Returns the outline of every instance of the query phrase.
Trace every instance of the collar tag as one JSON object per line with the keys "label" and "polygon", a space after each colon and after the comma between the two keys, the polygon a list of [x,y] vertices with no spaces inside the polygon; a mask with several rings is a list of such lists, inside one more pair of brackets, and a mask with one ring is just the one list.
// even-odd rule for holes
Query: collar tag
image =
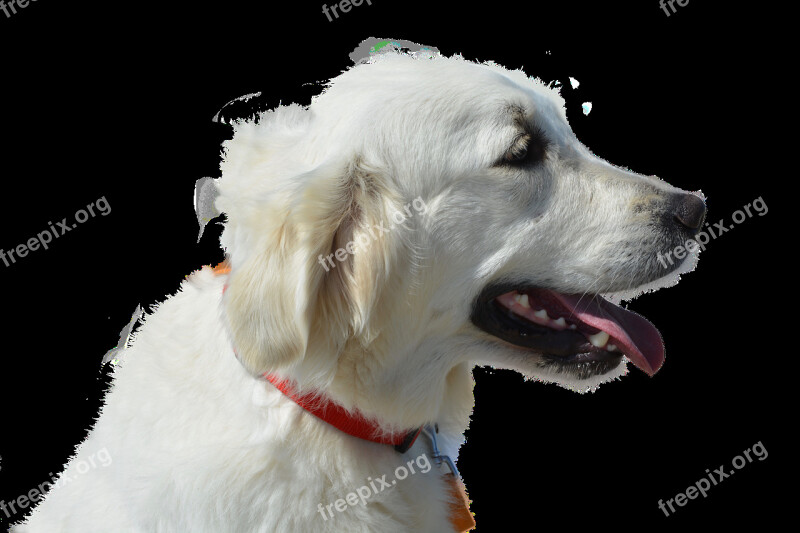
{"label": "collar tag", "polygon": [[430,439],[432,447],[432,454],[437,466],[441,466],[442,462],[446,464],[450,470],[451,474],[460,479],[460,475],[454,462],[449,456],[441,454],[438,448],[438,444],[436,436],[438,433],[438,423],[433,426],[426,426],[423,430],[427,437]]}
{"label": "collar tag", "polygon": [[422,430],[430,440],[432,448],[432,454],[437,466],[446,465],[451,472],[444,475],[450,494],[450,510],[449,519],[456,532],[463,533],[470,531],[476,527],[474,516],[469,507],[471,502],[468,497],[465,486],[452,458],[439,452],[436,435],[438,431],[438,423],[433,426],[427,426]]}

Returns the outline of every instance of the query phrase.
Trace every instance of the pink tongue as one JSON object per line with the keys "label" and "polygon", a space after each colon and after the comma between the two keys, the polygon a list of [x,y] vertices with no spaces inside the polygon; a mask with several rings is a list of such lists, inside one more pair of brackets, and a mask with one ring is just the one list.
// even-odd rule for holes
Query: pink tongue
{"label": "pink tongue", "polygon": [[559,302],[570,310],[576,318],[582,322],[609,334],[613,341],[635,366],[652,376],[659,370],[665,358],[663,341],[659,332],[649,321],[637,314],[615,305],[599,297],[593,297],[561,294],[554,291],[549,291]]}

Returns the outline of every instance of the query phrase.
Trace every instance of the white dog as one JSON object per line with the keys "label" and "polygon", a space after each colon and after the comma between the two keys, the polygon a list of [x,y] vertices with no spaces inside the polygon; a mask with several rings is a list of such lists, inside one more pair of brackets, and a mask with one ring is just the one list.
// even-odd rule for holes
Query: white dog
{"label": "white dog", "polygon": [[[683,243],[701,227],[706,209],[702,199],[658,180],[617,168],[595,156],[573,136],[558,92],[518,71],[441,56],[418,58],[393,51],[342,73],[306,108],[292,104],[235,125],[235,135],[226,145],[217,205],[228,217],[222,239],[231,271],[198,270],[144,322],[117,368],[99,420],[66,468],[58,485],[15,532],[53,533],[448,532],[467,528],[446,455],[455,461],[473,405],[471,369],[477,364],[516,369],[530,377],[584,391],[625,374],[626,361],[652,375],[665,359],[660,335],[648,321],[598,296],[672,283],[677,275],[660,265],[656,255]],[[113,460],[106,467],[78,468],[103,450]],[[674,271],[692,267],[693,259],[668,267]]]}

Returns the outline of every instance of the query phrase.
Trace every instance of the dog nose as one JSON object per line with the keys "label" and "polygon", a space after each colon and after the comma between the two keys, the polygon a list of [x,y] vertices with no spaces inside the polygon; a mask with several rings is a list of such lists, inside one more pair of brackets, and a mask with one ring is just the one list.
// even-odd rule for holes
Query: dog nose
{"label": "dog nose", "polygon": [[683,226],[690,230],[697,230],[702,226],[706,212],[706,207],[704,201],[696,195],[687,193],[679,195],[674,204],[674,219]]}

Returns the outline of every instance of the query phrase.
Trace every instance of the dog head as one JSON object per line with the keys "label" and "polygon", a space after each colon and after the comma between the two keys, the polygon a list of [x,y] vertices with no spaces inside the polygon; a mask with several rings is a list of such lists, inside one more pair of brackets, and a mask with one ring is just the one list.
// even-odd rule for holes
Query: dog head
{"label": "dog head", "polygon": [[577,140],[566,119],[563,100],[554,90],[521,72],[450,58],[415,59],[404,54],[388,54],[337,76],[307,109],[293,105],[260,115],[256,121],[236,123],[232,141],[226,142],[218,206],[228,216],[222,240],[233,266],[224,302],[232,335],[243,363],[254,373],[279,372],[296,378],[301,387],[323,388],[342,402],[409,428],[434,419],[451,395],[469,396],[470,368],[477,363],[516,369],[530,377],[584,390],[625,373],[625,359],[652,375],[664,359],[661,337],[649,322],[599,296],[667,285],[695,264],[696,250],[685,260],[662,261],[664,253],[683,243],[700,229],[706,212],[702,199],[658,180],[618,168],[595,156]]}

